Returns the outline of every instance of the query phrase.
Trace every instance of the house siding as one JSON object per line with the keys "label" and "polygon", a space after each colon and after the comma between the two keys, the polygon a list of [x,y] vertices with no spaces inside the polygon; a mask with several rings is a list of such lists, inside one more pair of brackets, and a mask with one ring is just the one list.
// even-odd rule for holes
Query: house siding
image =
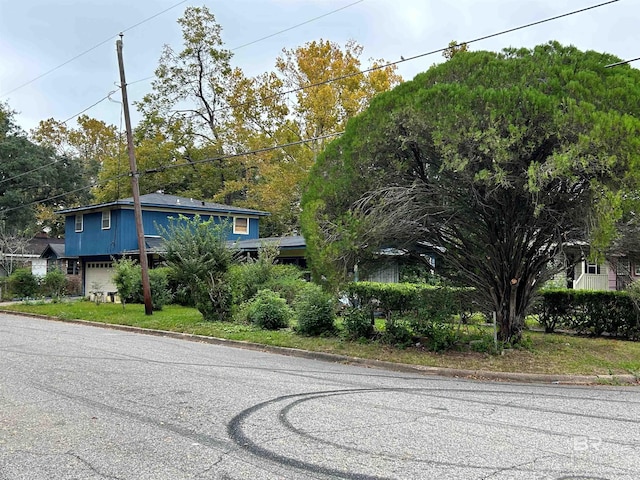
{"label": "house siding", "polygon": [[[102,211],[85,213],[83,217],[83,231],[75,232],[75,215],[68,215],[65,222],[66,254],[73,257],[77,256],[118,255],[125,251],[137,250],[138,246],[134,209],[124,209],[111,210],[111,225],[109,229],[102,230]],[[142,210],[144,235],[159,235],[157,226],[168,227],[170,217],[178,218],[180,212],[172,212],[148,210]],[[249,217],[249,233],[245,235],[231,233],[231,228],[226,240],[246,240],[259,238],[259,219],[244,215],[237,216]],[[220,216],[215,215],[201,215],[202,220],[207,220],[213,216],[215,224],[226,220],[232,221],[232,217]],[[189,218],[193,218],[196,214],[184,214]]]}
{"label": "house siding", "polygon": [[102,212],[97,212],[87,213],[83,215],[83,232],[75,232],[75,215],[67,216],[65,223],[65,235],[66,255],[74,257],[84,255],[110,255],[117,254],[120,250],[121,237],[122,233],[118,227],[120,224],[119,211],[113,211],[111,219],[111,228],[106,230],[102,230]]}

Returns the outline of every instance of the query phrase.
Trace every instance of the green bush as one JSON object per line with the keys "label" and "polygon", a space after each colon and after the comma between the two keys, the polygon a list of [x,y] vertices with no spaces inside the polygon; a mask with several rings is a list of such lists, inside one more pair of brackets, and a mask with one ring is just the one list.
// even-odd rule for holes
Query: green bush
{"label": "green bush", "polygon": [[288,306],[286,301],[275,292],[266,289],[258,292],[256,296],[247,303],[246,310],[246,317],[249,322],[261,328],[269,330],[275,330],[287,327],[293,315],[292,309]]}
{"label": "green bush", "polygon": [[432,351],[442,351],[450,349],[459,341],[459,331],[456,326],[450,323],[439,321],[429,321],[422,324],[420,334],[426,338],[429,346]]}
{"label": "green bush", "polygon": [[607,335],[636,340],[640,339],[640,311],[627,291],[595,291],[564,289],[550,289],[541,291],[541,299],[535,307],[539,323],[545,327],[545,331],[550,332],[559,327],[574,330],[578,333],[594,335]]}
{"label": "green bush", "polygon": [[293,305],[298,294],[305,289],[308,284],[303,278],[303,273],[301,269],[294,265],[277,265],[273,266],[270,277],[265,284],[265,287],[278,293],[286,300],[289,305]]}
{"label": "green bush", "polygon": [[365,307],[373,306],[379,308],[389,320],[393,313],[400,314],[410,310],[423,310],[422,317],[430,321],[435,320],[445,319],[455,314],[462,314],[471,308],[471,299],[472,289],[441,286],[434,286],[423,284],[362,282],[353,282],[346,285],[346,291],[354,305]]}
{"label": "green bush", "polygon": [[168,288],[172,298],[172,302],[182,306],[195,308],[195,295],[191,285],[185,285],[182,281],[179,275],[176,274],[174,269],[169,268],[168,279]]}
{"label": "green bush", "polygon": [[68,282],[65,274],[57,268],[48,272],[43,278],[41,288],[44,295],[54,298],[59,298],[65,294]]}
{"label": "green bush", "polygon": [[157,311],[162,310],[165,305],[169,304],[172,300],[172,294],[169,288],[169,281],[168,279],[171,269],[167,267],[163,267],[159,268],[155,268],[148,271],[151,292],[152,308]]}
{"label": "green bush", "polygon": [[234,304],[241,304],[253,298],[259,290],[269,289],[279,293],[292,305],[296,296],[306,282],[302,278],[302,271],[294,265],[283,265],[273,264],[273,253],[262,253],[266,250],[260,250],[258,260],[250,260],[243,263],[231,266],[229,270],[229,279],[233,295]]}
{"label": "green bush", "polygon": [[228,283],[223,278],[218,281],[211,280],[207,282],[198,283],[195,287],[196,289],[194,293],[195,307],[203,316],[204,321],[229,321],[231,318],[232,296],[231,289]]}
{"label": "green bush", "polygon": [[39,287],[38,279],[33,275],[30,269],[26,268],[22,268],[14,271],[9,277],[8,283],[11,291],[14,296],[21,298],[33,297],[38,293]]}
{"label": "green bush", "polygon": [[313,284],[307,284],[295,301],[295,309],[297,321],[297,325],[296,330],[303,335],[315,336],[325,334],[333,334],[335,331],[335,316],[332,297],[322,290],[320,286]]}
{"label": "green bush", "polygon": [[385,322],[385,329],[381,337],[381,342],[385,344],[392,345],[402,348],[406,348],[413,343],[413,336],[412,332],[406,323],[403,321],[391,318]]}
{"label": "green bush", "polygon": [[372,323],[372,312],[368,309],[351,308],[343,314],[343,325],[345,334],[348,339],[355,340],[362,338],[371,338],[374,333],[374,327]]}
{"label": "green bush", "polygon": [[[123,257],[113,262],[115,272],[113,280],[117,288],[120,299],[124,309],[126,303],[140,304],[144,303],[144,294],[142,284],[142,274],[140,265],[134,260]],[[161,311],[165,305],[171,302],[173,295],[169,288],[169,276],[172,270],[166,266],[148,270],[149,282],[151,293],[152,310]]]}
{"label": "green bush", "polygon": [[124,257],[113,261],[114,272],[113,281],[116,286],[123,308],[125,308],[126,303],[143,303],[142,295],[141,268],[137,262],[129,258]]}

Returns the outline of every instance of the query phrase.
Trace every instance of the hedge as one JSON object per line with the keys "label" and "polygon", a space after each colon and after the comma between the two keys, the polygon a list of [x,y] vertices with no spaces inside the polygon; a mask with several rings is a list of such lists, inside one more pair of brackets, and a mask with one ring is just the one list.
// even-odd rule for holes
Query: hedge
{"label": "hedge", "polygon": [[375,308],[379,308],[384,313],[386,318],[390,318],[392,313],[402,313],[412,310],[422,310],[431,319],[444,319],[455,314],[461,314],[469,309],[469,300],[472,289],[440,286],[434,286],[423,284],[399,283],[354,282],[346,285],[345,291],[354,306]]}
{"label": "hedge", "polygon": [[534,312],[538,314],[538,321],[544,327],[546,332],[551,333],[557,328],[564,328],[576,331],[578,333],[599,336],[604,334],[622,338],[636,340],[640,339],[640,312],[627,291],[598,291],[563,289],[548,289],[540,292],[541,298]]}

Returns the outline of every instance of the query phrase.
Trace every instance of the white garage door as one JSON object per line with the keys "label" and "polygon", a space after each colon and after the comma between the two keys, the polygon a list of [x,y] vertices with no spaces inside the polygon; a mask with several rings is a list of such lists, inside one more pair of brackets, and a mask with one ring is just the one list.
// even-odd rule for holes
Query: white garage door
{"label": "white garage door", "polygon": [[94,292],[103,292],[105,295],[110,292],[114,292],[118,291],[113,281],[114,270],[111,262],[87,262],[85,270],[85,294],[87,295]]}

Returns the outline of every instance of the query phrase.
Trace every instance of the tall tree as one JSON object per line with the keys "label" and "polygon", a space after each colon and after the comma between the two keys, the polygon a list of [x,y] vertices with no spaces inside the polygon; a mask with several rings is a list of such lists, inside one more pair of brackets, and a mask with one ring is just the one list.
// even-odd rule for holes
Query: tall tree
{"label": "tall tree", "polygon": [[595,247],[602,247],[612,236],[622,200],[639,185],[637,171],[640,155],[640,72],[629,68],[607,69],[603,66],[617,59],[594,51],[584,52],[554,42],[531,49],[507,49],[502,52],[457,52],[448,62],[434,67],[392,91],[375,99],[367,112],[348,124],[346,135],[329,146],[313,170],[303,204],[303,226],[315,274],[335,271],[337,258],[346,267],[368,246],[394,245],[411,249],[420,241],[443,247],[444,256],[463,283],[475,287],[481,306],[496,313],[502,341],[519,341],[525,316],[535,292],[552,272],[549,268],[561,253],[564,242],[589,239]]}
{"label": "tall tree", "polygon": [[85,178],[90,184],[95,185],[99,174],[104,164],[120,152],[126,149],[122,138],[115,125],[108,125],[103,121],[92,118],[86,115],[80,115],[77,120],[78,128],[70,128],[65,124],[52,118],[40,122],[37,128],[31,131],[31,138],[40,145],[53,148],[58,155],[78,158],[83,167]]}
{"label": "tall tree", "polygon": [[[164,174],[161,156],[167,154],[165,168],[185,164],[180,169],[192,182],[168,182],[168,187],[179,189],[176,193],[212,198],[217,201],[268,210],[273,213],[263,233],[278,234],[297,230],[300,207],[301,186],[318,154],[328,141],[322,137],[341,132],[347,119],[364,109],[373,96],[394,86],[401,80],[392,65],[361,74],[363,47],[352,41],[343,46],[324,40],[312,42],[293,50],[284,50],[273,71],[251,78],[231,65],[231,52],[224,47],[220,26],[206,7],[188,7],[179,21],[183,34],[183,45],[179,52],[165,45],[152,90],[138,106],[144,117],[146,145],[155,150],[157,162],[149,185],[155,185]],[[279,147],[311,138],[318,138],[302,144]],[[371,61],[370,67],[383,66],[383,60]],[[242,152],[264,150],[252,155],[242,155]],[[284,95],[284,91],[296,89],[296,93]],[[149,126],[155,133],[149,137]]]}
{"label": "tall tree", "polygon": [[58,209],[76,202],[84,184],[81,167],[76,159],[56,154],[53,149],[33,143],[14,121],[14,114],[6,104],[0,104],[0,216],[1,228],[8,234],[18,233],[28,235],[41,228],[50,227],[55,229],[59,228],[59,222],[48,223],[43,219],[38,223],[36,216],[36,203],[40,208]]}
{"label": "tall tree", "polygon": [[[244,175],[227,188],[243,189],[245,205],[272,211],[271,233],[277,234],[298,230],[299,205],[302,185],[318,155],[334,135],[342,131],[348,119],[363,111],[374,96],[397,85],[401,80],[394,66],[382,67],[384,60],[376,60],[365,66],[360,60],[364,48],[352,40],[343,46],[327,40],[311,41],[295,49],[287,50],[276,60],[275,70],[249,80],[236,72],[232,105],[235,123],[230,127],[243,132],[238,137],[247,139],[247,148],[262,148],[310,140],[302,144],[272,150],[245,160],[249,175]],[[282,91],[294,91],[284,96]]]}
{"label": "tall tree", "polygon": [[[222,29],[207,7],[188,7],[178,22],[182,29],[183,44],[180,52],[165,44],[156,73],[156,79],[152,82],[153,92],[145,96],[138,106],[145,118],[162,117],[166,125],[174,128],[179,125],[183,136],[187,137],[190,144],[204,148],[210,157],[220,159],[214,163],[215,171],[209,167],[193,166],[202,184],[220,185],[228,179],[237,177],[236,163],[226,160],[228,140],[225,125],[229,117],[229,101],[232,53],[224,47],[221,35]],[[188,150],[181,152],[187,162],[193,161]],[[232,201],[229,196],[223,200]]]}

